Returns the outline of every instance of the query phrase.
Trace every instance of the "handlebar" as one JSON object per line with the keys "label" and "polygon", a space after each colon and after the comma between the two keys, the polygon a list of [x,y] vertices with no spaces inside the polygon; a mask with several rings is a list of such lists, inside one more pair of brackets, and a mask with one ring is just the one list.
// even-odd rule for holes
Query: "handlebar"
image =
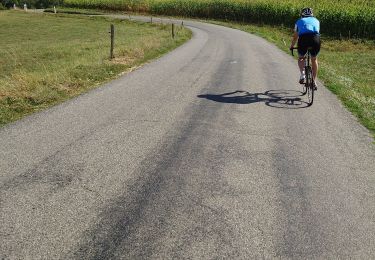
{"label": "handlebar", "polygon": [[292,54],[292,56],[294,56],[294,52],[292,52],[296,49],[298,49],[298,47],[292,47],[294,48],[290,48],[290,50]]}

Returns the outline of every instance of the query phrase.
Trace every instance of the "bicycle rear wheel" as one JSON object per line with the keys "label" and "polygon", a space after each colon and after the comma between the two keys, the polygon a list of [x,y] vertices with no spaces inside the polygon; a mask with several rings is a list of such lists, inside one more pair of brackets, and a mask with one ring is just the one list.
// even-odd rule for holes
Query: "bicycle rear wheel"
{"label": "bicycle rear wheel", "polygon": [[310,107],[313,103],[314,97],[314,87],[312,75],[312,71],[311,67],[306,67],[305,70],[306,76],[306,80],[305,87],[307,92],[308,104]]}

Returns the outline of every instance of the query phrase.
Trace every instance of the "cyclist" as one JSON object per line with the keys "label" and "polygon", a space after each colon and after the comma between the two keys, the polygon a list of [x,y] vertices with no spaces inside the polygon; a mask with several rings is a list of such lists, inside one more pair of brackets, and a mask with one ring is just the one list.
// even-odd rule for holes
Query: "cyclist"
{"label": "cyclist", "polygon": [[301,73],[299,81],[300,84],[303,84],[305,80],[304,62],[306,53],[308,48],[311,47],[310,54],[311,52],[312,71],[314,80],[315,88],[316,90],[316,80],[318,69],[318,65],[317,56],[320,51],[321,42],[320,41],[320,24],[319,20],[314,17],[312,8],[303,8],[301,12],[301,18],[296,22],[294,30],[294,34],[292,40],[290,48],[293,48],[298,39],[298,55],[299,53],[298,65]]}

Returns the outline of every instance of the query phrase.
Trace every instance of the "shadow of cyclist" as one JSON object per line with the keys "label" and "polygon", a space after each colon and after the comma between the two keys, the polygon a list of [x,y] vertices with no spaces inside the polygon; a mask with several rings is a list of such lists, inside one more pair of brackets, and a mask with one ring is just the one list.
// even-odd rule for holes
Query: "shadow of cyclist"
{"label": "shadow of cyclist", "polygon": [[295,109],[308,107],[308,103],[302,100],[303,93],[299,91],[291,90],[269,90],[263,93],[252,93],[245,91],[238,90],[236,91],[220,94],[206,94],[198,95],[199,98],[205,98],[216,102],[225,103],[243,104],[264,103],[268,106],[278,108],[291,109]]}

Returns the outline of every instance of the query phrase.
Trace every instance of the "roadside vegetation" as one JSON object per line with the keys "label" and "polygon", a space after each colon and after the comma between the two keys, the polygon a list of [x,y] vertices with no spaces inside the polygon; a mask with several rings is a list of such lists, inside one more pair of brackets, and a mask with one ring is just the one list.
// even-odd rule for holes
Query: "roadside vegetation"
{"label": "roadside vegetation", "polygon": [[375,0],[333,0],[329,1],[321,0],[307,0],[303,1],[295,0],[287,0],[283,1],[275,0],[65,0],[63,5],[73,7],[140,12],[145,12],[154,14],[204,18],[226,20],[237,22],[247,22],[272,25],[283,25],[288,26],[292,25],[299,14],[300,9],[306,6],[310,6],[314,8],[318,17],[322,23],[322,33],[328,35],[346,37],[356,37],[375,38]]}
{"label": "roadside vegetation", "polygon": [[51,6],[57,5],[61,5],[63,4],[63,0],[0,0],[0,10],[2,5],[6,9],[15,7],[14,6],[14,5],[18,8],[23,8],[24,4],[26,4],[28,8],[45,8]]}
{"label": "roadside vegetation", "polygon": [[[114,78],[123,73],[161,55],[178,46],[191,37],[191,31],[177,26],[176,38],[172,40],[170,26],[116,20],[100,17],[94,17],[60,14],[45,14],[27,13],[16,11],[0,11],[0,18],[0,82],[0,125],[16,120],[25,115],[61,102],[95,87],[104,82]],[[115,24],[115,59],[109,61],[110,39],[108,31],[110,23]]]}
{"label": "roadside vegetation", "polygon": [[63,7],[59,7],[55,9],[53,8],[47,8],[42,12],[49,13],[54,13],[56,9],[56,13],[72,14],[91,15],[102,15],[107,13],[109,12],[104,12],[100,10],[96,9],[82,9]]}

